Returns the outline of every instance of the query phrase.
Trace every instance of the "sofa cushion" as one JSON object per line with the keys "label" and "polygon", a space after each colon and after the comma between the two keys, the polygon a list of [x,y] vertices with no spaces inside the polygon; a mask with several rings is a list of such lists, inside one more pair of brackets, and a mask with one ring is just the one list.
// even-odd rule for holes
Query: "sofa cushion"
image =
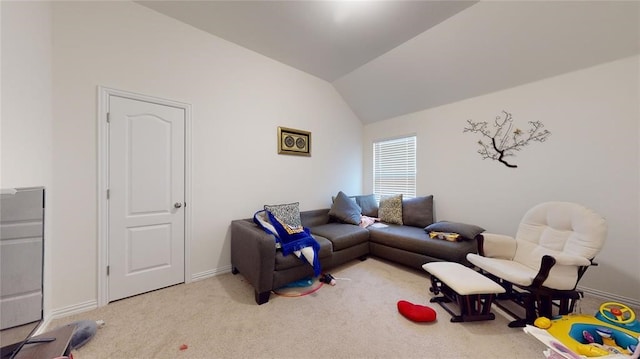
{"label": "sofa cushion", "polygon": [[334,200],[331,208],[329,212],[329,215],[342,221],[346,223],[357,225],[360,223],[361,215],[361,209],[358,205],[355,200],[348,197],[344,192],[340,191]]}
{"label": "sofa cushion", "polygon": [[307,228],[323,224],[330,222],[330,217],[328,213],[330,209],[326,208],[327,209],[321,209],[305,211],[301,211],[300,213],[302,225]]}
{"label": "sofa cushion", "polygon": [[397,194],[399,195],[382,196],[380,202],[378,210],[378,214],[381,221],[387,223],[403,225],[402,210],[402,194]]}
{"label": "sofa cushion", "polygon": [[[308,262],[304,259],[302,259],[293,254],[288,255],[284,256],[281,250],[277,250],[275,258],[275,270],[283,270],[296,267],[302,265],[309,266]],[[321,236],[317,235],[312,235],[315,240],[319,243],[320,247],[319,254],[318,254],[320,259],[328,257],[332,255],[333,250],[332,243],[327,239]]]}
{"label": "sofa cushion", "polygon": [[291,227],[297,227],[301,226],[301,223],[299,207],[299,202],[294,203],[274,205],[264,205],[264,209],[270,212],[281,221],[285,223]]}
{"label": "sofa cushion", "polygon": [[329,223],[322,225],[309,228],[311,229],[312,234],[321,236],[326,238],[333,243],[333,251],[338,251],[362,243],[369,241],[369,233],[367,230],[355,225],[339,223]]}
{"label": "sofa cushion", "polygon": [[433,223],[433,195],[425,196],[407,199],[403,199],[402,206],[402,217],[403,225],[405,225],[423,228]]}
{"label": "sofa cushion", "polygon": [[378,204],[373,193],[369,195],[361,195],[355,197],[357,203],[361,208],[361,213],[366,216],[373,217],[378,217]]}
{"label": "sofa cushion", "polygon": [[472,224],[444,221],[440,221],[429,225],[423,229],[428,233],[431,232],[438,232],[455,233],[459,234],[463,239],[470,240],[475,238],[479,234],[485,231],[483,228]]}
{"label": "sofa cushion", "polygon": [[431,239],[425,231],[421,228],[409,226],[389,225],[387,227],[381,228],[377,228],[369,227],[370,241],[374,243],[432,257],[438,258],[444,261],[449,261],[461,263],[466,263],[466,253],[477,253],[477,241],[452,242],[438,239]]}

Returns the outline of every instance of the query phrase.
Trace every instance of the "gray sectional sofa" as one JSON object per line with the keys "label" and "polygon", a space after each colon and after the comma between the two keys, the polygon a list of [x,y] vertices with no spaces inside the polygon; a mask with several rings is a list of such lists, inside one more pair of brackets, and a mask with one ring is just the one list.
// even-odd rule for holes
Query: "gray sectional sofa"
{"label": "gray sectional sofa", "polygon": [[[327,271],[337,266],[356,259],[364,260],[371,255],[405,265],[420,270],[424,263],[435,261],[451,261],[469,265],[465,254],[478,252],[474,229],[478,234],[483,230],[476,226],[444,222],[433,223],[433,196],[428,196],[402,201],[402,225],[385,223],[380,229],[370,225],[366,229],[354,224],[345,223],[334,216],[334,208],[305,211],[300,212],[300,219],[303,226],[310,229],[313,236],[320,245],[318,254],[323,271]],[[236,274],[240,273],[255,288],[255,299],[258,304],[266,303],[269,299],[271,291],[294,281],[313,276],[313,268],[306,262],[291,254],[284,257],[280,250],[276,249],[274,237],[257,226],[251,218],[231,221],[231,252],[232,272]],[[426,226],[437,226],[436,230],[449,229],[458,229],[460,225],[473,227],[460,241],[451,241],[430,237]],[[363,214],[377,215],[377,209],[362,203]]]}

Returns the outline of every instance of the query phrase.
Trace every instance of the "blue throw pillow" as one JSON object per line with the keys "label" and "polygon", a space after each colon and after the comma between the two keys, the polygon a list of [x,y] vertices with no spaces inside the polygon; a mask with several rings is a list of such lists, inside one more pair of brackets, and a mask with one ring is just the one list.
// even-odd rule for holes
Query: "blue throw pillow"
{"label": "blue throw pillow", "polygon": [[349,224],[359,225],[361,218],[361,209],[355,201],[347,196],[346,194],[340,191],[336,197],[329,212],[329,215]]}
{"label": "blue throw pillow", "polygon": [[357,203],[361,208],[362,214],[366,216],[373,217],[378,217],[378,204],[373,193],[369,195],[361,195],[355,197]]}

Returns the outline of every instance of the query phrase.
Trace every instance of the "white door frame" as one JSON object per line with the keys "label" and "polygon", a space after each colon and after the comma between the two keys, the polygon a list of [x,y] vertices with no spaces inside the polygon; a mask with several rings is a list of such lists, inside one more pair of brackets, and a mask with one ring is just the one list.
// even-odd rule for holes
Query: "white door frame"
{"label": "white door frame", "polygon": [[108,203],[107,195],[109,172],[109,133],[107,119],[107,112],[109,108],[109,96],[115,95],[136,100],[180,108],[184,110],[185,114],[185,211],[184,255],[185,257],[184,276],[185,283],[191,282],[190,257],[191,223],[191,210],[192,206],[191,197],[191,108],[190,104],[139,94],[101,86],[97,86],[98,100],[97,126],[98,132],[98,168],[97,191],[98,213],[98,266],[97,270],[98,280],[97,307],[108,305],[108,287],[107,268],[109,257],[108,249],[109,231]]}

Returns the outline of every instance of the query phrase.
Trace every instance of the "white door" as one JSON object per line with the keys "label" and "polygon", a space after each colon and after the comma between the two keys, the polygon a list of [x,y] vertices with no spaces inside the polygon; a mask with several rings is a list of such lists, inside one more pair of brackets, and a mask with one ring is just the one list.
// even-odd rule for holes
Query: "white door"
{"label": "white door", "polygon": [[109,188],[108,289],[108,300],[111,301],[184,282],[185,170],[185,109],[111,95],[109,99],[109,150],[108,173]]}

